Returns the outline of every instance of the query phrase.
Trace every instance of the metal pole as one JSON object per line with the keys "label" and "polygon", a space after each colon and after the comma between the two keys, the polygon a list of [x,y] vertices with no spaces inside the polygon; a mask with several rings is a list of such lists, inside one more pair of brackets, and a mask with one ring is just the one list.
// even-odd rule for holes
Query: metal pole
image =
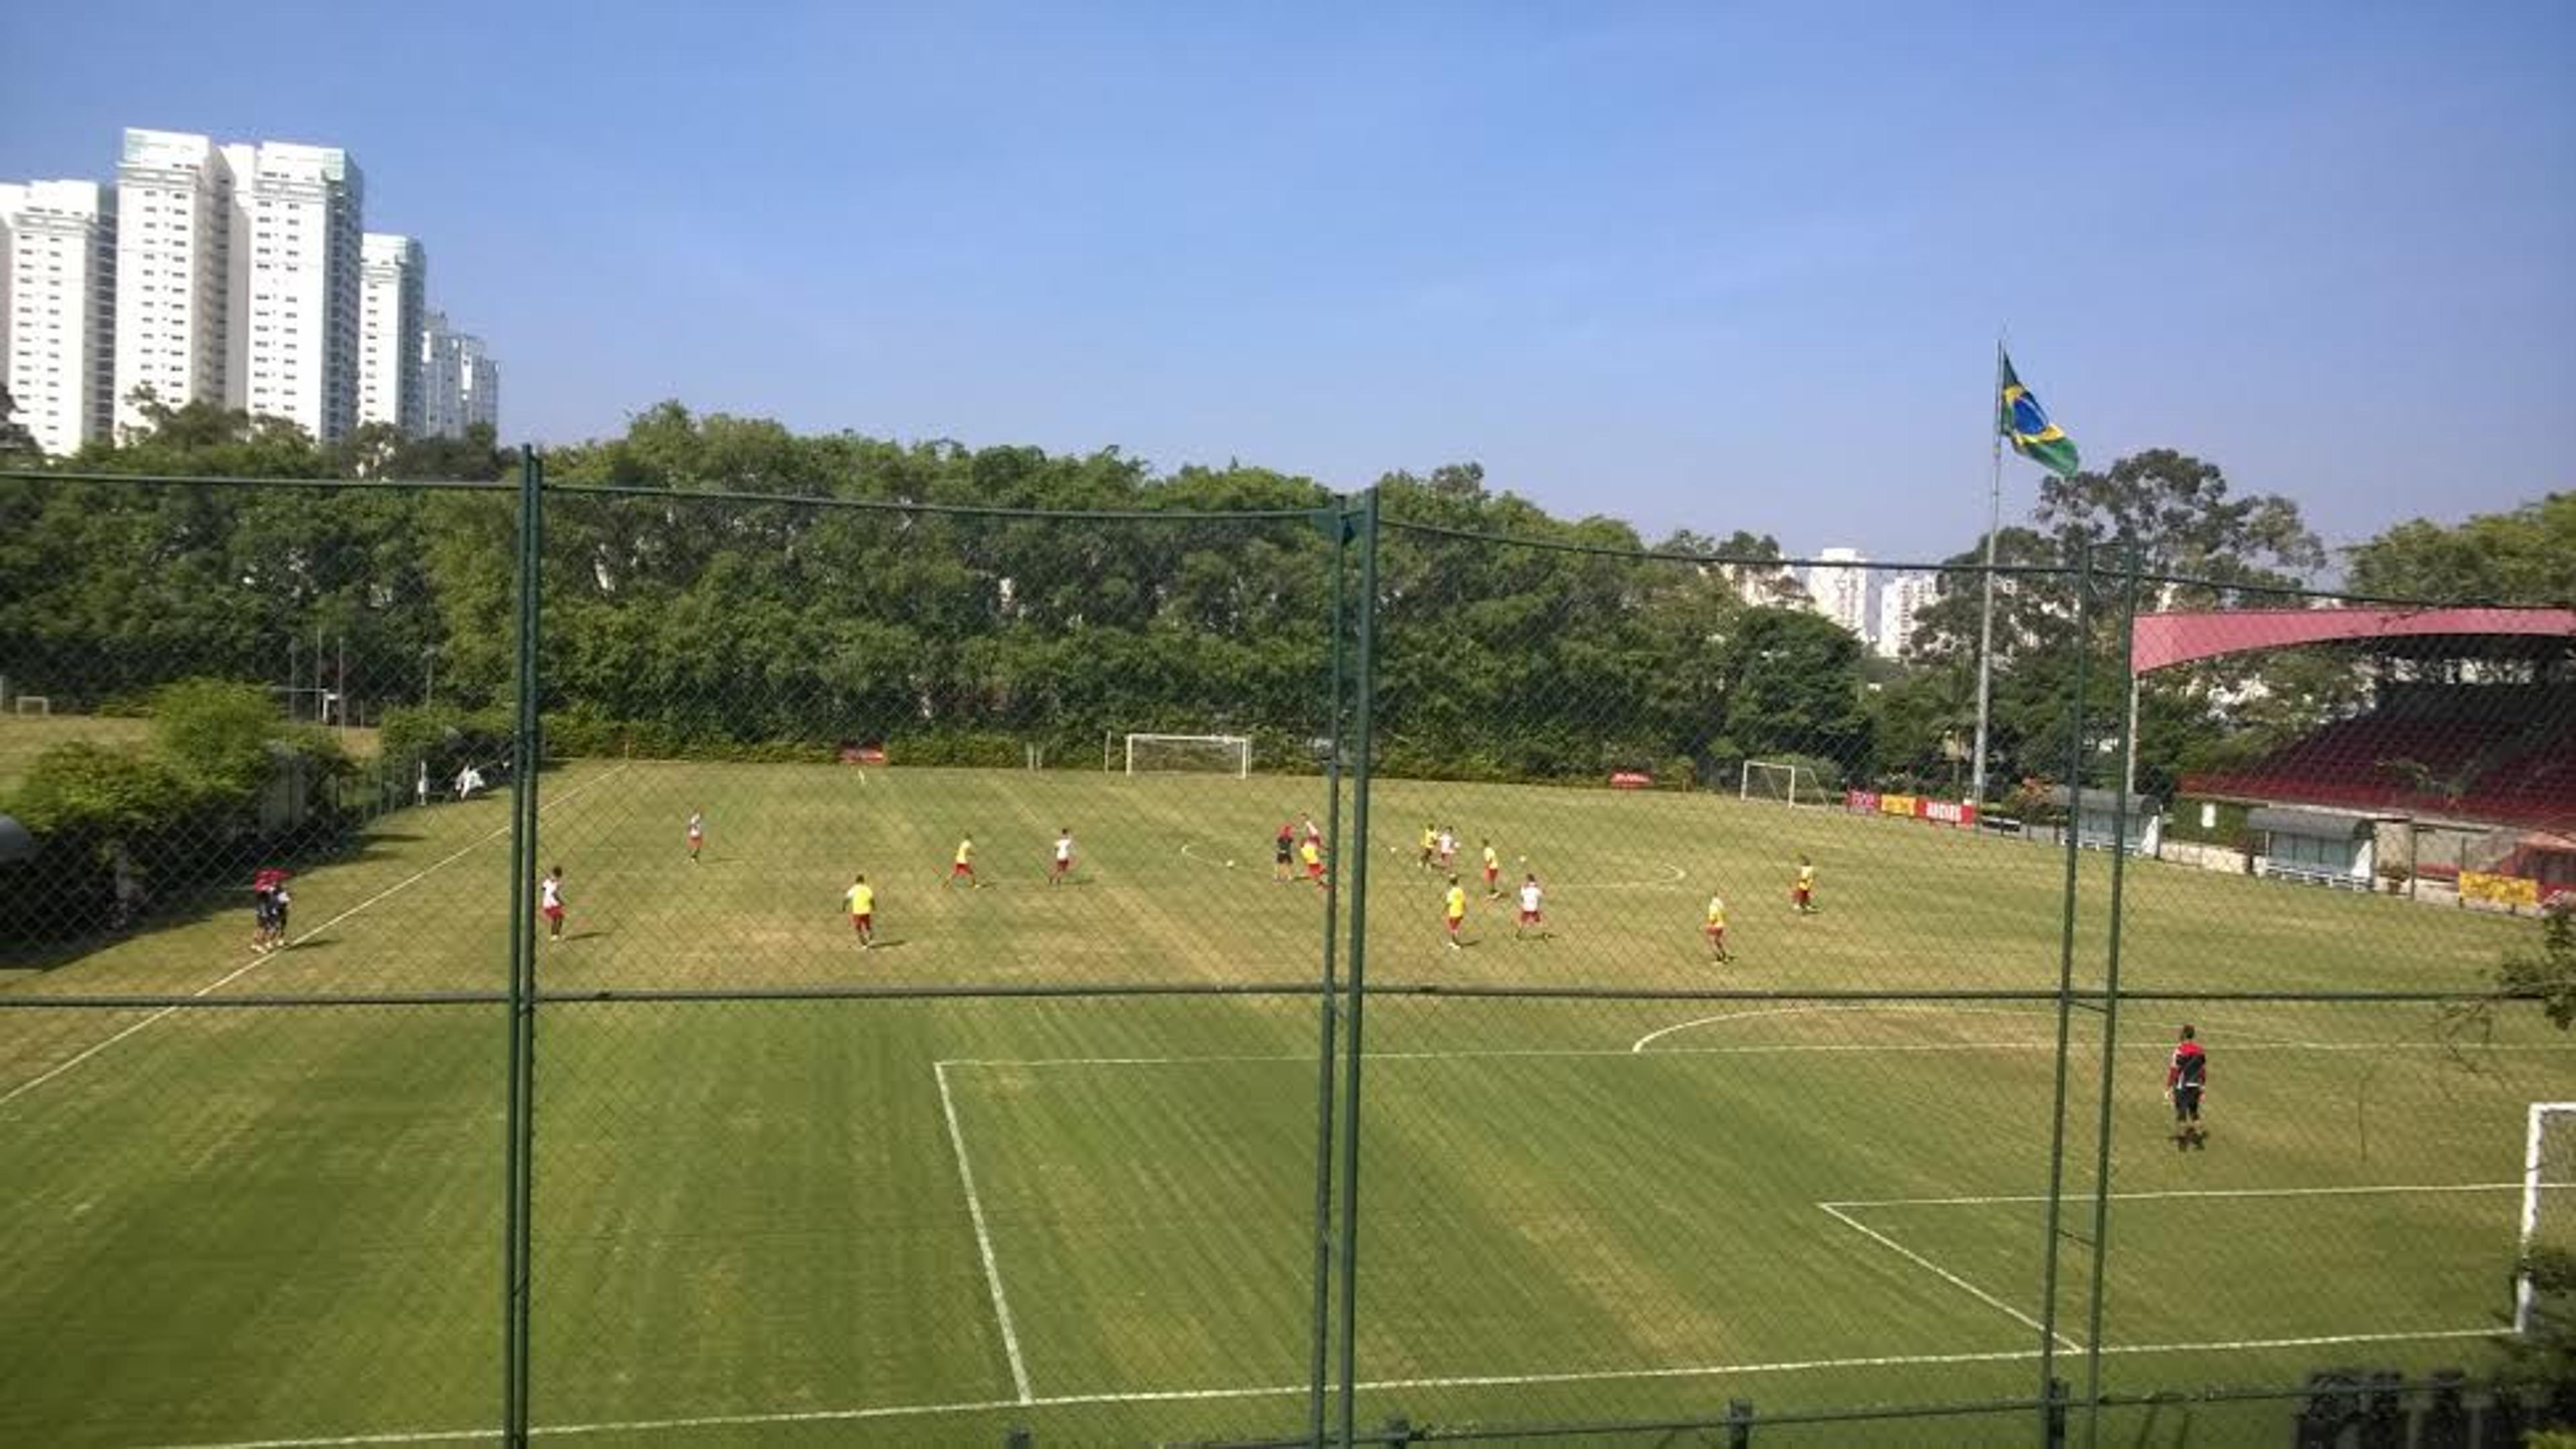
{"label": "metal pole", "polygon": [[[2128,849],[2126,835],[2130,798],[2126,788],[2114,804],[2108,933],[2103,1004],[2104,1020],[2099,1070],[2097,1136],[2086,1357],[2086,1445],[2098,1445],[2102,1340],[2115,1060],[2119,1025],[2123,892]],[[2120,644],[2121,667],[2129,674],[2129,711],[2123,725],[2123,748],[2134,762],[2137,678],[2131,654],[2139,590],[2139,559],[2134,545],[2127,556]]]}
{"label": "metal pole", "polygon": [[1360,591],[1353,706],[1356,759],[1354,767],[1353,846],[1335,865],[1336,874],[1347,866],[1352,897],[1346,1004],[1348,1027],[1344,1063],[1342,1163],[1340,1173],[1340,1248],[1339,1441],[1347,1449],[1356,1442],[1356,1272],[1358,1177],[1361,1135],[1361,1089],[1368,868],[1372,849],[1369,824],[1373,767],[1373,706],[1375,630],[1378,596],[1379,490],[1373,486],[1362,495],[1359,525]]}
{"label": "metal pole", "polygon": [[[2124,727],[2122,792],[2125,798],[2136,795],[2137,752],[2140,693],[2140,676],[2127,652],[2129,645],[2124,641],[2122,668],[2128,675],[2126,713]],[[2128,599],[2128,620],[2123,629],[2124,640],[2134,639],[2135,597]],[[2135,557],[2131,561],[2130,577],[2133,585],[2136,579]]]}
{"label": "metal pole", "polygon": [[[1334,1074],[1338,1004],[1335,998],[1338,895],[1336,872],[1328,871],[1326,878],[1317,1080],[1315,1238],[1308,1428],[1309,1442],[1319,1446],[1325,1442],[1327,1388],[1330,1366],[1333,1247],[1333,1164],[1335,1109]],[[1332,575],[1328,689],[1327,842],[1339,850],[1344,711],[1346,556],[1350,527],[1347,499],[1326,510],[1330,544],[1327,562]]]}
{"label": "metal pole", "polygon": [[[2054,1365],[2067,1095],[2076,934],[2087,654],[2090,648],[2080,641],[2074,666],[2069,740],[2068,801],[2061,932],[2061,970],[2058,990],[2054,1096],[2046,1205],[2039,1359],[2039,1397],[2048,1400],[2055,1375]],[[2091,544],[2080,548],[2075,637],[2085,642],[2090,629]],[[2051,1446],[2048,1412],[2043,1411],[2041,1443]]]}
{"label": "metal pole", "polygon": [[517,682],[512,754],[514,801],[512,840],[512,934],[510,960],[510,1038],[505,1227],[505,1445],[525,1449],[529,1432],[529,1270],[531,1242],[535,978],[534,931],[537,860],[537,765],[541,757],[537,661],[541,587],[541,469],[532,448],[523,446],[521,460]]}
{"label": "metal pole", "polygon": [[2000,411],[2005,361],[2003,342],[1999,338],[1996,348],[1996,370],[1991,399],[1998,411],[1990,423],[1991,447],[1990,504],[1985,553],[1978,662],[1977,705],[1970,798],[1983,810],[1987,799],[1989,734],[1995,574],[1997,563],[1997,538],[2000,528],[2000,499],[2003,428]]}

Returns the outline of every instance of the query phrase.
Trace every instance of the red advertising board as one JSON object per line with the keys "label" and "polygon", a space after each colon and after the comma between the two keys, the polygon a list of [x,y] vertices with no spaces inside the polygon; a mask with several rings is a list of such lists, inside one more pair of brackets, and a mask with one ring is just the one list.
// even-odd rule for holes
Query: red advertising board
{"label": "red advertising board", "polygon": [[1851,789],[1846,795],[1846,810],[1852,813],[1889,815],[1917,819],[1964,828],[1973,828],[1977,819],[1977,808],[1973,803],[1944,800],[1919,795]]}

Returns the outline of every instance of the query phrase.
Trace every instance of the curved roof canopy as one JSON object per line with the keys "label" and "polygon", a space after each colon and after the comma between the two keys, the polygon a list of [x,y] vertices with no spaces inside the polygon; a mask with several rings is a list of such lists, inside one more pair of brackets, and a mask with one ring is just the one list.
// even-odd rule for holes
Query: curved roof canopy
{"label": "curved roof canopy", "polygon": [[2136,618],[2131,655],[2132,670],[2142,672],[2239,652],[2351,640],[2523,637],[2554,638],[2576,644],[2576,609],[2471,607],[2424,609],[2354,608],[2206,611],[2142,614]]}

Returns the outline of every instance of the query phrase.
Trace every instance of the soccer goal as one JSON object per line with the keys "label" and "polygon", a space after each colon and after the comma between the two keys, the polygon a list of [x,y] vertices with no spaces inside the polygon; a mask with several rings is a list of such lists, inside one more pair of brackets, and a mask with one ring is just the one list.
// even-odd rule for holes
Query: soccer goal
{"label": "soccer goal", "polygon": [[[2567,1291],[2566,1274],[2576,1268],[2576,1102],[2533,1102],[2529,1107],[2515,1286],[2515,1328],[2517,1335],[2528,1333],[2540,1297],[2544,1290]],[[2546,1270],[2535,1273],[2536,1259],[2556,1259]]]}
{"label": "soccer goal", "polygon": [[48,696],[30,695],[18,695],[12,702],[16,714],[23,716],[50,716],[50,700]]}
{"label": "soccer goal", "polygon": [[1824,797],[1813,768],[1793,763],[1747,760],[1740,769],[1739,799],[1777,801],[1790,805],[1823,803]]}
{"label": "soccer goal", "polygon": [[1223,735],[1132,734],[1125,735],[1125,772],[1130,775],[1167,772],[1220,773],[1248,777],[1253,743],[1248,737]]}

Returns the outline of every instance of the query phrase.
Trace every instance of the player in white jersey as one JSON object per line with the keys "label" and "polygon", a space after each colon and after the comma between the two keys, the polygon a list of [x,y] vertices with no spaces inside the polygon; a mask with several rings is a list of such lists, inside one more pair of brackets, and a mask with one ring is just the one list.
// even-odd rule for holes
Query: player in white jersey
{"label": "player in white jersey", "polygon": [[1534,873],[1525,874],[1524,881],[1518,889],[1518,912],[1515,923],[1514,937],[1520,940],[1527,932],[1536,931],[1540,939],[1546,939],[1547,933],[1544,928],[1542,907],[1543,895],[1542,889]]}
{"label": "player in white jersey", "polygon": [[1074,843],[1070,829],[1061,829],[1055,844],[1049,880],[1050,886],[1061,884],[1070,872],[1074,857]]}

